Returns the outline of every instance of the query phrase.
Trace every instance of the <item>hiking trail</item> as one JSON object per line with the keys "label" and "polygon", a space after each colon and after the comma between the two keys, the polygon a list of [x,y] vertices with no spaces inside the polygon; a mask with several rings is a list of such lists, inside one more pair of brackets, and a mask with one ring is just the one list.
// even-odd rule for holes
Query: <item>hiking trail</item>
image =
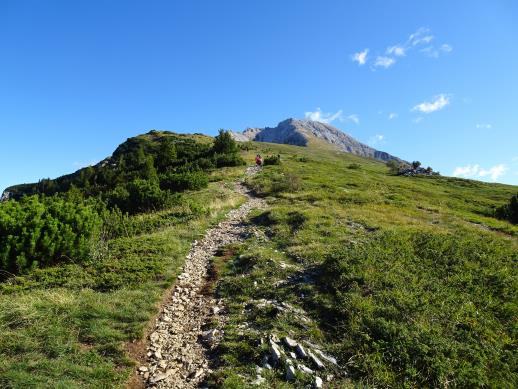
{"label": "hiking trail", "polygon": [[[153,331],[150,335],[147,350],[148,364],[137,368],[137,372],[143,379],[147,388],[197,388],[210,372],[210,352],[219,342],[223,335],[222,329],[225,322],[225,309],[223,301],[215,299],[213,295],[205,290],[209,282],[209,271],[212,258],[219,249],[229,244],[244,241],[249,234],[250,227],[244,222],[251,209],[267,207],[265,200],[256,197],[240,181],[235,184],[235,191],[247,197],[247,201],[238,208],[230,211],[223,221],[206,231],[202,240],[193,242],[186,258],[182,273],[179,275],[170,297],[162,307]],[[251,176],[260,171],[260,167],[253,166],[246,169],[245,176]],[[205,328],[209,323],[218,323],[217,327]]]}

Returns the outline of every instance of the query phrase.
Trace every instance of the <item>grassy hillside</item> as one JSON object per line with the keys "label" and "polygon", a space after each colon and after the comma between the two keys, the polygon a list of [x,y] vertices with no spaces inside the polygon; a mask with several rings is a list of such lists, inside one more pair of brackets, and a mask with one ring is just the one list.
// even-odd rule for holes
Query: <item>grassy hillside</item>
{"label": "grassy hillside", "polygon": [[[267,167],[248,184],[260,195],[268,199],[271,209],[252,217],[258,231],[246,244],[229,248],[217,261],[221,278],[217,292],[230,301],[230,316],[224,341],[220,347],[220,365],[211,380],[216,386],[247,388],[256,376],[256,368],[269,353],[266,340],[269,335],[288,336],[300,342],[306,340],[319,345],[338,359],[341,368],[329,367],[322,375],[334,374],[330,387],[351,387],[360,384],[376,387],[512,387],[518,386],[516,337],[517,321],[518,227],[492,217],[495,207],[502,205],[518,191],[518,187],[443,177],[391,177],[383,164],[336,152],[317,144],[310,149],[278,145],[256,145],[262,154],[281,154],[282,164]],[[300,387],[309,381],[308,375],[300,374],[295,382],[285,382],[285,368],[263,371],[264,387]],[[294,309],[278,308],[283,301]],[[274,302],[266,306],[263,299]]]}
{"label": "grassy hillside", "polygon": [[[338,358],[339,368],[329,365],[321,376],[334,375],[327,387],[351,387],[358,385],[377,387],[518,387],[516,346],[518,227],[493,217],[494,211],[518,191],[518,187],[442,177],[390,177],[384,164],[340,153],[317,141],[308,148],[254,143],[243,145],[241,155],[249,162],[258,151],[264,156],[281,154],[281,164],[267,166],[247,184],[268,201],[270,210],[252,214],[255,233],[243,244],[226,248],[215,260],[214,292],[228,301],[229,317],[210,381],[216,387],[249,388],[268,348],[264,341],[271,333],[321,345],[324,351]],[[124,157],[94,168],[94,174],[79,173],[53,183],[47,193],[42,186],[21,187],[29,193],[39,193],[42,204],[54,195],[58,205],[79,195],[94,203],[89,211],[99,210],[106,238],[93,241],[86,258],[61,256],[41,266],[26,267],[15,277],[7,277],[0,285],[0,388],[101,388],[124,387],[132,371],[132,341],[140,339],[149,320],[157,313],[157,305],[177,275],[192,241],[244,200],[233,192],[231,183],[243,173],[244,166],[220,167],[236,159],[211,152],[212,139],[202,136],[174,138],[195,148],[179,159],[178,146],[165,166],[153,158],[154,175],[147,159],[141,159],[140,145],[148,156],[159,152],[160,139],[177,135],[149,133],[119,150]],[[129,216],[119,212],[115,200],[122,192],[148,194],[153,201],[162,201],[158,194],[177,196],[157,208],[134,209]],[[311,383],[307,375],[298,374],[295,382],[286,382],[283,369],[264,370],[264,387],[293,388]],[[178,189],[184,173],[203,172],[208,186]],[[102,180],[129,162],[132,167],[116,180]],[[155,183],[152,188],[131,184],[137,179]],[[65,224],[70,223],[58,213],[51,215]],[[261,298],[277,303],[263,305]]]}

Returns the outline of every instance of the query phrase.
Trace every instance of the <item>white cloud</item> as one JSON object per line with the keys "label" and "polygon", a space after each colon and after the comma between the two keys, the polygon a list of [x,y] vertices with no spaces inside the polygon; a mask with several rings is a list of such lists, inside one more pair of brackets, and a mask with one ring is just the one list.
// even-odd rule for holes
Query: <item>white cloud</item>
{"label": "white cloud", "polygon": [[407,41],[408,46],[409,45],[416,46],[422,44],[427,44],[431,42],[434,38],[434,36],[429,32],[431,31],[427,28],[421,27],[414,33],[410,35]]}
{"label": "white cloud", "polygon": [[508,170],[506,164],[499,164],[494,166],[487,169],[482,168],[477,164],[473,165],[468,165],[461,167],[456,167],[452,175],[456,177],[473,178],[479,178],[490,177],[492,181],[495,181],[501,176]]}
{"label": "white cloud", "polygon": [[420,123],[423,119],[423,117],[418,117],[414,119],[413,118],[412,122],[418,124],[416,123]]}
{"label": "white cloud", "polygon": [[431,45],[419,50],[427,56],[433,58],[437,58],[439,57],[441,52],[444,53],[448,53],[452,52],[453,49],[451,45],[447,44],[443,44],[438,47]]}
{"label": "white cloud", "polygon": [[390,120],[394,119],[398,117],[398,114],[393,112],[391,112],[390,114],[389,112],[388,119]]}
{"label": "white cloud", "polygon": [[391,46],[386,49],[386,54],[390,55],[399,56],[405,56],[406,52],[406,48],[404,46],[397,44],[398,45]]}
{"label": "white cloud", "polygon": [[369,49],[367,48],[362,51],[356,53],[352,55],[352,60],[356,62],[361,66],[365,64],[367,60],[367,56],[369,51]]}
{"label": "white cloud", "polygon": [[447,44],[443,44],[440,46],[440,50],[444,52],[451,52],[453,49],[451,45]]}
{"label": "white cloud", "polygon": [[378,56],[375,61],[374,63],[374,67],[380,67],[387,68],[391,66],[395,63],[395,59],[394,59],[390,57],[382,56]]}
{"label": "white cloud", "polygon": [[356,114],[352,114],[348,116],[347,117],[346,119],[351,121],[355,123],[355,124],[359,124],[360,120],[358,115]]}
{"label": "white cloud", "polygon": [[418,104],[412,108],[412,111],[419,111],[428,114],[442,109],[450,103],[449,97],[445,94],[440,94],[435,96],[433,100],[429,102],[425,102]]}
{"label": "white cloud", "polygon": [[383,144],[385,143],[385,139],[384,135],[380,134],[377,134],[369,138],[368,143],[369,145],[374,146],[379,144]]}
{"label": "white cloud", "polygon": [[305,112],[305,118],[311,120],[320,122],[325,123],[330,123],[337,119],[342,119],[342,115],[343,111],[339,110],[335,113],[326,113],[322,112],[320,108],[317,108],[316,111],[311,111]]}
{"label": "white cloud", "polygon": [[429,28],[421,27],[413,33],[409,35],[406,41],[397,43],[393,45],[386,47],[385,51],[385,55],[378,55],[371,61],[368,57],[369,49],[365,49],[351,55],[352,61],[357,62],[360,66],[364,65],[368,62],[371,63],[370,69],[373,70],[378,67],[388,68],[395,64],[397,57],[405,57],[409,51],[415,49],[432,58],[438,58],[441,53],[448,53],[453,50],[452,46],[447,43],[438,44],[434,43],[435,37]]}
{"label": "white cloud", "polygon": [[476,126],[477,129],[491,129],[492,127],[492,125],[488,123],[477,123]]}

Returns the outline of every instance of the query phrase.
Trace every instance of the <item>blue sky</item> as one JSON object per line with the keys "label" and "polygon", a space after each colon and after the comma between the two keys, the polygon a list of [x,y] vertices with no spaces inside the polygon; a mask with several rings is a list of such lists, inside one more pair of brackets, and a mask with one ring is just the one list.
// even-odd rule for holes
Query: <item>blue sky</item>
{"label": "blue sky", "polygon": [[215,134],[219,128],[243,129],[249,126],[271,126],[288,117],[311,118],[327,121],[364,142],[408,160],[418,160],[445,174],[518,185],[518,2],[514,1],[264,1],[44,1],[2,0],[0,10],[0,190],[10,185],[68,173],[108,156],[125,138],[154,129]]}

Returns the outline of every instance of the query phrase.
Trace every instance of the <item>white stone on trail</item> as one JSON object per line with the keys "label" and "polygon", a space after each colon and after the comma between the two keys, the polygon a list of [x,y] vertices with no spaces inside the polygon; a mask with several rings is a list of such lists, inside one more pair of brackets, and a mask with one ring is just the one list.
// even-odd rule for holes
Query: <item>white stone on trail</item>
{"label": "white stone on trail", "polygon": [[315,377],[315,381],[314,385],[316,389],[324,387],[323,386],[323,382],[321,378],[317,376]]}
{"label": "white stone on trail", "polygon": [[301,358],[307,358],[307,354],[303,346],[299,344],[296,347],[296,351],[297,355]]}
{"label": "white stone on trail", "polygon": [[294,348],[299,344],[296,341],[288,337],[284,337],[283,340],[286,345],[292,348]]}
{"label": "white stone on trail", "polygon": [[317,367],[319,369],[324,369],[325,367],[325,366],[320,359],[316,356],[310,351],[308,351],[308,355],[309,357],[312,361]]}
{"label": "white stone on trail", "polygon": [[281,352],[279,348],[276,343],[272,340],[270,338],[269,343],[270,353],[272,360],[274,363],[278,363],[280,361],[281,357]]}
{"label": "white stone on trail", "polygon": [[332,364],[337,366],[338,365],[337,361],[334,357],[324,354],[321,350],[315,349],[315,351],[320,357],[326,361],[331,363]]}
{"label": "white stone on trail", "polygon": [[295,373],[295,369],[292,365],[288,365],[286,371],[286,380],[291,381],[295,380],[296,376]]}
{"label": "white stone on trail", "polygon": [[314,374],[314,371],[306,366],[302,364],[298,364],[300,365],[297,365],[297,368],[303,372],[309,374]]}
{"label": "white stone on trail", "polygon": [[[222,336],[222,329],[226,320],[224,305],[222,301],[216,301],[204,288],[208,282],[208,271],[211,259],[221,247],[244,240],[251,232],[251,228],[245,222],[246,217],[253,208],[265,208],[266,202],[262,199],[256,197],[240,182],[235,185],[235,191],[247,197],[247,201],[237,209],[229,211],[225,219],[216,226],[208,230],[203,239],[194,241],[186,258],[184,266],[171,295],[171,299],[166,302],[157,320],[154,331],[149,337],[148,357],[149,367],[143,366],[138,369],[141,374],[149,372],[149,376],[142,376],[147,379],[146,386],[155,389],[172,388],[198,388],[210,372],[209,363],[209,351],[215,347]],[[254,166],[246,169],[246,175],[251,176],[261,169]],[[255,384],[263,384],[264,378],[258,376]],[[216,328],[206,326],[212,321]],[[282,355],[276,345],[279,360]]]}

